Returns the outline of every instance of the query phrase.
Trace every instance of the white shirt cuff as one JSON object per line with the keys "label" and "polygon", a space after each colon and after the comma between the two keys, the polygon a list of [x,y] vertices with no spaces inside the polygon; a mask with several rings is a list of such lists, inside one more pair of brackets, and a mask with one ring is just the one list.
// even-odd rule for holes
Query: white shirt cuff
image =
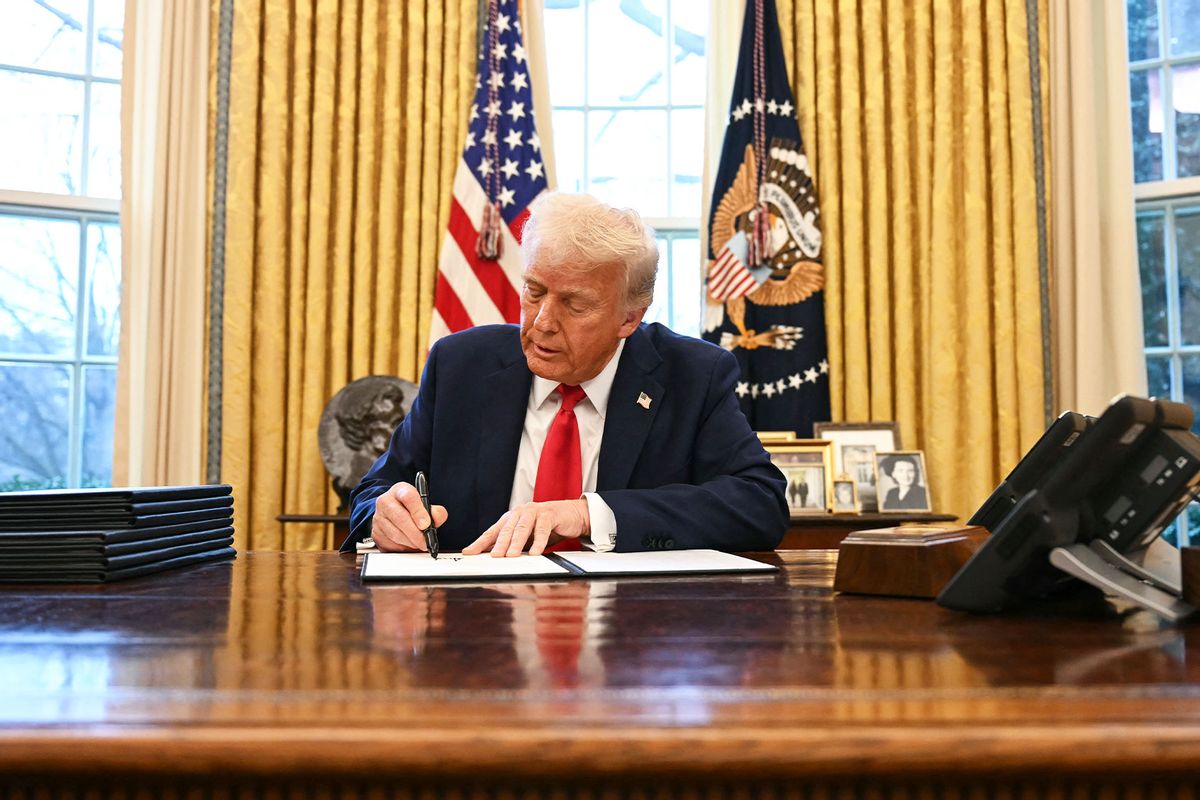
{"label": "white shirt cuff", "polygon": [[590,531],[589,538],[582,542],[596,552],[609,552],[615,548],[617,528],[615,514],[597,493],[588,492],[583,495],[588,504],[590,523]]}

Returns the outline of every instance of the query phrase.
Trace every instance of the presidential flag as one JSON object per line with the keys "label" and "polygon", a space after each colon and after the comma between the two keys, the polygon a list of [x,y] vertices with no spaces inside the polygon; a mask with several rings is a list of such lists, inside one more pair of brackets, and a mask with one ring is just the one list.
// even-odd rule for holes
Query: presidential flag
{"label": "presidential flag", "polygon": [[430,333],[430,345],[444,335],[481,324],[518,321],[522,265],[518,246],[530,203],[548,187],[534,118],[532,90],[516,0],[490,0],[477,70],[476,87],[464,149],[455,174],[447,232],[441,249]]}
{"label": "presidential flag", "polygon": [[734,352],[742,369],[737,391],[742,409],[755,430],[793,430],[803,437],[811,436],[812,422],[830,419],[829,382],[823,299],[824,274],[816,192],[804,150],[787,75],[774,0],[747,0],[734,88],[709,219],[707,294],[709,312],[704,337]]}

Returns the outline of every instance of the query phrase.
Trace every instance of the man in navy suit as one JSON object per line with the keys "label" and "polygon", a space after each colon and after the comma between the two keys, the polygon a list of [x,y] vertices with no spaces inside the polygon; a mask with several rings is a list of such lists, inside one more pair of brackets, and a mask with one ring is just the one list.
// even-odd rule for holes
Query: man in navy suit
{"label": "man in navy suit", "polygon": [[[734,356],[718,347],[641,320],[652,299],[658,256],[653,233],[634,211],[614,209],[586,195],[547,194],[533,204],[521,245],[524,264],[520,325],[485,325],[443,338],[431,349],[413,408],[393,435],[389,446],[351,495],[351,532],[342,550],[370,536],[382,551],[425,551],[423,532],[430,520],[413,485],[416,471],[425,471],[442,549],[509,557],[577,542],[596,550],[712,548],[728,551],[773,549],[784,535],[788,519],[784,480],[741,413],[734,392],[740,374]],[[571,409],[563,399],[574,391],[580,455],[574,469],[581,472],[578,495],[560,500],[532,501],[549,470],[540,455],[558,415]]]}

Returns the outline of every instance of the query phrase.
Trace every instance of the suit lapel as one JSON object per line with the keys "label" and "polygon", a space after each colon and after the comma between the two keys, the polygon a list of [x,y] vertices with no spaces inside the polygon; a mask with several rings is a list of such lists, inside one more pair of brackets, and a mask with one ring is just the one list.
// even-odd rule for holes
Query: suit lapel
{"label": "suit lapel", "polygon": [[532,378],[520,349],[518,339],[514,336],[515,348],[505,354],[506,366],[484,378],[479,387],[467,391],[479,391],[479,420],[480,442],[477,469],[478,507],[480,531],[491,525],[508,509]]}
{"label": "suit lapel", "polygon": [[665,392],[661,384],[651,376],[661,362],[661,358],[641,325],[628,339],[620,360],[608,402],[598,468],[597,491],[627,488],[632,472],[641,453],[651,425],[661,406]]}

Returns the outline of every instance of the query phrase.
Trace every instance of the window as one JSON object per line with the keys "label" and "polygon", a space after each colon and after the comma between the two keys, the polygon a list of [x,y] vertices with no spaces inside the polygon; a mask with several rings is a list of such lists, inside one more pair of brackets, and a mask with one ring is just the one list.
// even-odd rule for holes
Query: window
{"label": "window", "polygon": [[117,219],[120,191],[120,83],[124,0],[7,0],[0,38],[0,152],[17,155],[0,159],[0,420],[0,490],[110,485],[120,289],[120,231]]}
{"label": "window", "polygon": [[661,258],[656,297],[645,319],[663,322],[679,332],[699,335],[702,305],[699,234],[702,181],[707,20],[707,5],[693,0],[545,0],[545,23],[558,187],[565,191],[590,193],[613,205],[635,207],[658,232]]}
{"label": "window", "polygon": [[[1200,433],[1200,0],[1126,0],[1138,253],[1142,290],[1145,347],[1149,393],[1189,403],[1198,415],[1193,430]],[[1200,528],[1200,507],[1193,503],[1164,534],[1174,542],[1186,545]]]}

